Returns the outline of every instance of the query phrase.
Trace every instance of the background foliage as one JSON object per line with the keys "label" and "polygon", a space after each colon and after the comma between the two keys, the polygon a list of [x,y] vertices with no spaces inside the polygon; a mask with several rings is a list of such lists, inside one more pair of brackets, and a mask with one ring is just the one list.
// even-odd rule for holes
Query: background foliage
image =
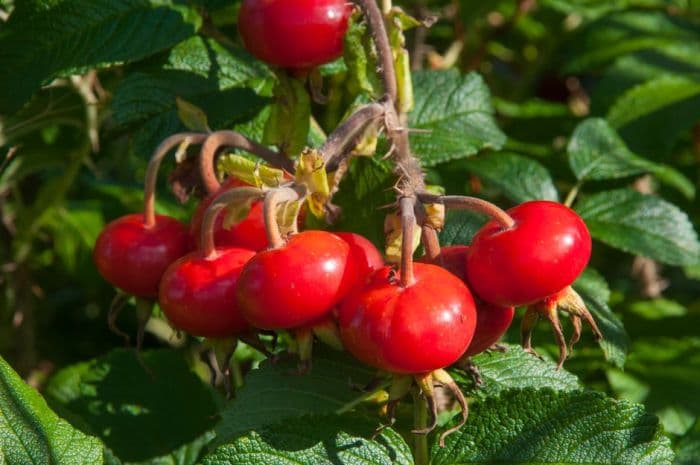
{"label": "background foliage", "polygon": [[[230,404],[208,385],[197,341],[176,338],[160,318],[149,323],[144,356],[140,362],[106,326],[105,316],[115,292],[95,272],[90,251],[101,228],[112,218],[141,208],[143,176],[148,155],[163,137],[186,128],[177,116],[176,96],[203,108],[213,129],[234,128],[261,140],[275,74],[243,52],[235,29],[238,0],[0,0],[0,407],[0,463],[215,464],[287,463],[411,464],[408,428],[388,429],[372,440],[377,407],[348,386],[365,382],[372,373],[343,355],[321,352],[309,377],[289,377],[286,365],[260,364]],[[433,27],[408,31],[416,103],[410,116],[411,144],[426,168],[429,182],[456,194],[477,194],[506,207],[534,198],[566,201],[585,219],[596,242],[590,267],[576,283],[606,338],[598,348],[587,333],[563,372],[524,354],[513,345],[507,354],[482,354],[476,360],[487,384],[476,391],[467,377],[459,378],[473,405],[469,423],[442,448],[432,447],[432,463],[510,463],[699,464],[700,456],[700,245],[695,231],[700,222],[696,192],[700,178],[700,2],[693,0],[427,0],[396,2],[417,18],[440,17]],[[348,39],[346,59],[323,68],[328,105],[313,104],[308,140],[317,145],[354,103],[368,99],[376,85],[371,56],[362,55],[363,29],[357,25]],[[377,158],[355,159],[335,201],[345,210],[336,227],[361,232],[381,246],[383,206],[391,201],[393,179],[387,166]],[[452,213],[440,238],[445,245],[468,242],[483,220],[478,214]],[[157,209],[186,220],[195,203],[178,204],[162,182]],[[237,353],[239,376],[258,366],[257,353],[247,348]],[[550,335],[543,329],[534,336],[539,351],[553,352]],[[133,333],[135,313],[126,311],[120,325]],[[517,341],[516,324],[507,340]]]}

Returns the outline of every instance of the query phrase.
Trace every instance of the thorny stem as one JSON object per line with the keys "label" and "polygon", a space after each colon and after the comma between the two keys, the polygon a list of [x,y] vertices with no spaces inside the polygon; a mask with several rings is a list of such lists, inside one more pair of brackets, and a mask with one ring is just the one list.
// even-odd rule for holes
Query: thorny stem
{"label": "thorny stem", "polygon": [[146,173],[144,191],[144,223],[147,228],[155,226],[155,195],[157,176],[158,170],[162,161],[167,153],[176,146],[182,143],[189,144],[193,143],[197,144],[203,142],[208,135],[203,133],[186,132],[173,135],[165,139],[161,143],[156,149],[149,162]]}
{"label": "thorny stem", "polygon": [[214,228],[216,220],[222,209],[228,205],[235,202],[241,202],[251,198],[262,198],[264,192],[258,188],[250,187],[239,187],[224,192],[218,195],[212,202],[205,212],[202,223],[200,243],[204,257],[210,259],[216,257],[215,243],[214,238]]}
{"label": "thorny stem", "polygon": [[222,146],[231,147],[243,150],[257,156],[273,166],[287,171],[293,174],[294,170],[294,165],[293,161],[285,156],[249,139],[238,132],[226,130],[214,132],[207,138],[202,147],[199,158],[199,165],[200,173],[206,189],[210,195],[218,191],[220,184],[216,176],[214,165],[214,160],[217,152]]}
{"label": "thorny stem", "polygon": [[396,100],[397,92],[397,84],[392,51],[389,42],[383,16],[377,5],[376,0],[356,0],[362,9],[366,17],[377,51],[380,64],[379,64],[385,92],[393,104]]}
{"label": "thorny stem", "polygon": [[405,253],[410,249],[412,253],[412,233],[415,222],[416,193],[424,189],[424,178],[419,161],[411,154],[407,128],[404,126],[405,115],[398,114],[396,109],[397,81],[392,52],[382,14],[375,0],[355,0],[361,7],[367,20],[377,52],[380,64],[380,70],[386,96],[384,122],[392,148],[395,170],[399,177],[397,188],[400,196],[402,223],[402,243],[401,284],[413,283],[412,254]]}
{"label": "thorny stem", "polygon": [[305,187],[300,185],[292,187],[282,187],[269,190],[265,195],[263,213],[268,241],[272,250],[284,246],[286,240],[282,237],[277,220],[277,211],[278,205],[285,202],[301,200],[305,195]]}
{"label": "thorny stem", "polygon": [[425,203],[436,203],[443,204],[446,208],[459,209],[465,209],[481,213],[486,215],[500,223],[504,228],[509,229],[515,225],[515,220],[505,211],[490,202],[475,197],[463,196],[444,196],[426,193],[419,193],[418,196],[421,201]]}
{"label": "thorny stem", "polygon": [[400,278],[401,286],[405,288],[414,284],[415,280],[413,269],[413,232],[416,225],[416,219],[414,211],[415,198],[407,197],[402,197],[399,201],[401,215],[402,233],[401,266],[401,274]]}
{"label": "thorny stem", "polygon": [[326,170],[330,172],[335,171],[342,160],[347,154],[348,146],[352,146],[368,127],[383,115],[385,111],[385,106],[379,103],[372,103],[359,108],[331,133],[319,150],[323,157],[326,165]]}

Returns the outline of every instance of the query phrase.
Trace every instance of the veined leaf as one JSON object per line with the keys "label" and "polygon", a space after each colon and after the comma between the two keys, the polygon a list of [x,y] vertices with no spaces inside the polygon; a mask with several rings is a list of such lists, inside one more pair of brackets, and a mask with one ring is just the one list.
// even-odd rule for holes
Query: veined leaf
{"label": "veined leaf", "polygon": [[655,163],[638,156],[631,152],[615,131],[604,119],[596,118],[589,118],[580,123],[574,132],[568,146],[569,162],[571,168],[578,180],[601,180],[622,178],[646,172],[650,172],[656,175],[661,181],[672,185],[688,197],[692,198],[696,192],[692,183],[683,175],[671,167]]}
{"label": "veined leaf", "polygon": [[450,160],[468,157],[486,148],[499,149],[505,144],[506,137],[496,124],[489,90],[480,75],[473,73],[462,75],[456,70],[448,71],[422,71],[413,74],[415,101],[414,109],[409,115],[409,128],[416,130],[409,135],[413,151],[419,156],[424,166],[433,166]]}
{"label": "veined leaf", "polygon": [[315,351],[313,369],[310,373],[302,376],[291,374],[296,366],[294,360],[273,364],[265,361],[259,369],[251,371],[247,376],[245,385],[238,391],[235,400],[228,405],[221,415],[222,419],[216,428],[216,445],[226,442],[247,431],[282,422],[307,414],[325,414],[334,412],[345,404],[361,397],[362,393],[352,389],[352,385],[363,385],[370,381],[374,373],[373,369],[363,366],[345,353],[327,351]]}
{"label": "veined leaf", "polygon": [[56,77],[79,73],[92,67],[101,68],[138,60],[168,48],[196,32],[195,25],[187,21],[182,12],[155,0],[67,0],[53,3],[40,14],[29,14],[24,18],[20,16],[21,10],[13,15],[11,24],[0,37],[0,89],[4,89],[0,99],[0,113],[12,113],[20,109],[41,86]]}
{"label": "veined leaf", "polygon": [[459,431],[447,437],[445,447],[432,446],[432,465],[476,464],[481,465],[519,464],[528,465],[555,464],[580,465],[671,465],[673,458],[670,441],[661,434],[657,418],[645,412],[642,406],[615,400],[593,391],[556,392],[549,389],[525,389],[502,392],[499,397],[492,397],[471,404],[469,420]]}
{"label": "veined leaf", "polygon": [[623,367],[630,343],[629,338],[621,321],[612,311],[607,304],[610,298],[610,290],[605,280],[598,272],[591,268],[587,268],[572,286],[580,294],[596,322],[603,335],[600,345],[608,361],[619,367]]}
{"label": "veined leaf", "polygon": [[581,200],[575,208],[585,221],[593,237],[621,250],[651,258],[661,262],[673,265],[693,265],[700,262],[700,244],[696,233],[686,214],[675,206],[656,196],[642,194],[629,188],[602,192]]}
{"label": "veined leaf", "polygon": [[558,201],[558,193],[548,170],[538,162],[523,156],[508,152],[498,152],[468,159],[464,163],[467,170],[499,188],[507,198],[517,203],[541,199]]}
{"label": "veined leaf", "polygon": [[410,465],[414,463],[408,446],[397,432],[389,428],[383,429],[375,438],[370,440],[378,426],[377,422],[354,417],[329,415],[331,416],[306,416],[251,431],[228,444],[220,447],[203,459],[203,465],[291,465],[295,464],[324,465]]}
{"label": "veined leaf", "polygon": [[103,463],[103,447],[98,439],[85,435],[57,416],[47,405],[43,398],[33,389],[26,385],[5,361],[0,357],[0,452],[0,463],[8,465],[47,464],[52,463],[64,465],[99,465]]}
{"label": "veined leaf", "polygon": [[632,88],[622,95],[610,109],[607,117],[613,127],[617,129],[632,149],[641,153],[657,156],[664,155],[670,151],[679,136],[693,126],[700,118],[700,78],[696,75],[691,77],[683,76],[662,76]]}
{"label": "veined leaf", "polygon": [[[187,448],[193,443],[199,443],[199,449],[214,425],[214,417],[217,412],[217,400],[212,390],[192,373],[180,354],[172,350],[141,352],[141,363],[133,352],[120,349],[98,359],[64,368],[51,379],[47,389],[47,397],[57,409],[84,431],[100,436],[106,445],[121,459],[129,461],[140,461],[177,453],[178,449]],[[177,421],[173,421],[174,408],[177,412]]]}

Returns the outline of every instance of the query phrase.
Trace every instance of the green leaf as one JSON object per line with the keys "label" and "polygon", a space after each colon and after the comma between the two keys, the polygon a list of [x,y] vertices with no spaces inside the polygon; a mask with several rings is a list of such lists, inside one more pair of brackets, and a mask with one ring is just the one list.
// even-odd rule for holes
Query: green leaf
{"label": "green leaf", "polygon": [[523,156],[507,152],[501,152],[470,158],[464,162],[467,170],[500,189],[506,197],[517,203],[533,200],[541,199],[558,201],[558,192],[547,169],[538,162]]}
{"label": "green leaf", "polygon": [[274,89],[274,102],[271,108],[270,115],[265,125],[263,142],[270,145],[277,145],[283,153],[293,156],[299,155],[306,145],[310,129],[311,101],[308,92],[301,81],[284,73],[279,73],[277,82]]}
{"label": "green leaf", "polygon": [[661,434],[657,418],[645,412],[641,406],[606,398],[603,394],[591,391],[557,392],[547,389],[508,390],[499,396],[471,404],[469,420],[459,431],[447,437],[445,447],[432,446],[431,465],[477,464],[482,465],[518,464],[539,465],[545,464],[626,465],[671,465],[673,458],[670,441]]}
{"label": "green leaf", "polygon": [[636,7],[643,8],[658,8],[675,6],[680,7],[686,6],[684,0],[544,0],[543,5],[557,10],[563,13],[580,15],[588,19],[594,19],[616,11],[620,11]]}
{"label": "green leaf", "polygon": [[415,101],[414,111],[409,114],[409,128],[416,131],[409,133],[413,151],[419,156],[424,166],[433,166],[450,160],[468,157],[484,149],[500,149],[505,142],[506,136],[497,126],[493,116],[493,108],[489,91],[481,76],[476,73],[462,74],[455,70],[448,71],[420,71],[413,74]]}
{"label": "green leaf", "polygon": [[58,372],[49,382],[46,393],[49,400],[58,410],[81,429],[99,436],[123,461],[140,461],[168,455],[194,441],[201,441],[200,437],[213,428],[217,411],[217,404],[213,391],[192,372],[179,352],[168,350],[160,350],[140,353],[141,363],[133,351],[119,349],[101,358],[68,367]]}
{"label": "green leaf", "polygon": [[292,465],[296,464],[321,465],[410,465],[414,463],[409,448],[400,435],[390,428],[386,428],[372,440],[368,439],[373,436],[378,422],[358,418],[335,416],[306,416],[249,432],[227,445],[221,446],[203,460],[203,465]]}
{"label": "green leaf", "polygon": [[362,365],[347,354],[329,351],[315,351],[312,370],[309,374],[301,375],[293,373],[296,367],[296,361],[292,360],[273,364],[268,361],[263,363],[260,368],[252,371],[247,375],[245,385],[237,391],[235,400],[228,405],[221,415],[222,419],[216,428],[216,445],[226,442],[247,431],[284,421],[307,414],[320,414],[333,413],[345,404],[362,397],[362,393],[352,389],[352,385],[364,385],[370,381],[374,373],[372,369]]}
{"label": "green leaf", "polygon": [[394,178],[389,164],[374,157],[359,157],[352,160],[349,170],[340,184],[338,193],[334,197],[332,201],[342,208],[341,219],[333,226],[337,230],[343,230],[359,233],[366,237],[382,250],[384,246],[384,235],[383,230],[384,218],[391,210],[381,209],[395,202],[395,195],[392,189]]}
{"label": "green leaf", "polygon": [[439,234],[440,244],[444,246],[455,245],[467,245],[471,243],[473,237],[480,228],[485,224],[488,219],[486,216],[471,211],[463,210],[452,210],[447,212],[444,229]]}
{"label": "green leaf", "polygon": [[693,265],[700,262],[700,245],[695,231],[686,214],[675,206],[656,196],[642,194],[629,188],[595,194],[579,202],[576,209],[586,223],[593,237],[612,246],[627,252],[648,257],[667,264],[676,265]]}
{"label": "green leaf", "polygon": [[60,418],[49,408],[44,400],[36,391],[25,384],[4,359],[0,357],[0,441],[0,463],[5,465],[48,464],[74,465],[103,464],[103,447],[98,439],[85,435]]}
{"label": "green leaf", "polygon": [[695,187],[687,178],[673,168],[651,162],[632,153],[615,131],[604,119],[596,118],[588,118],[578,125],[571,138],[567,149],[569,156],[569,164],[578,180],[602,180],[622,178],[646,172],[654,173],[661,181],[671,184],[688,197],[692,198],[695,193]]}
{"label": "green leaf", "polygon": [[607,304],[610,298],[610,290],[607,283],[599,273],[591,268],[587,268],[575,282],[572,287],[579,293],[595,320],[604,338],[599,343],[608,361],[619,367],[623,367],[630,343],[629,338],[621,321],[612,311]]}
{"label": "green leaf", "polygon": [[67,0],[53,5],[40,14],[28,14],[25,19],[13,14],[12,26],[0,36],[0,88],[12,92],[3,92],[0,101],[0,113],[12,113],[20,109],[39,88],[54,78],[83,72],[90,68],[102,68],[141,59],[168,48],[194,33],[195,25],[188,23],[180,12],[157,1],[137,0]]}
{"label": "green leaf", "polygon": [[362,15],[358,14],[352,16],[349,22],[348,30],[344,37],[344,60],[347,65],[348,71],[348,84],[351,92],[367,94],[374,99],[378,98],[381,94],[383,87],[377,72],[377,57],[366,22],[362,21]]}
{"label": "green leaf", "polygon": [[116,91],[112,105],[114,120],[118,126],[135,129],[135,151],[142,156],[148,156],[161,140],[174,133],[186,130],[178,115],[177,98],[181,98],[202,109],[213,129],[229,128],[233,123],[246,121],[256,115],[269,100],[246,87],[265,81],[269,76],[268,72],[243,51],[226,49],[213,40],[194,37],[177,45],[159,66],[131,73],[121,84]]}
{"label": "green leaf", "polygon": [[650,320],[658,320],[666,318],[681,317],[687,315],[688,311],[686,307],[675,301],[662,298],[656,298],[658,299],[640,301],[630,304],[630,311],[643,318]]}
{"label": "green leaf", "polygon": [[698,465],[700,462],[700,427],[696,427],[695,431],[681,441],[680,442],[676,451],[676,460],[673,465]]}
{"label": "green leaf", "polygon": [[607,117],[613,127],[617,129],[633,150],[646,154],[658,156],[669,153],[680,134],[684,133],[694,125],[700,118],[700,80],[696,77],[662,76],[632,88],[622,95],[610,109]]}
{"label": "green leaf", "polygon": [[530,354],[525,353],[519,345],[506,344],[507,352],[488,351],[471,358],[477,366],[484,382],[476,391],[476,395],[494,396],[503,391],[518,388],[550,388],[560,391],[580,390],[581,386],[576,376],[564,370],[557,370],[555,362],[550,361],[542,361]]}
{"label": "green leaf", "polygon": [[[629,383],[620,382],[620,372],[616,370],[607,373],[614,392],[622,398],[643,402],[649,410],[662,417],[662,422],[668,431],[678,434],[684,434],[695,419],[700,418],[700,399],[696,394],[700,388],[700,337],[679,337],[674,335],[636,338],[626,364],[624,375],[635,380],[638,385],[635,389],[629,389]],[[691,324],[688,319],[679,319],[680,324]]]}
{"label": "green leaf", "polygon": [[574,74],[606,64],[620,56],[643,50],[658,49],[672,45],[683,44],[692,44],[700,51],[700,28],[696,22],[679,16],[671,16],[663,12],[647,11],[626,11],[605,16],[586,25],[574,34],[562,53],[567,59],[561,72],[563,74]]}

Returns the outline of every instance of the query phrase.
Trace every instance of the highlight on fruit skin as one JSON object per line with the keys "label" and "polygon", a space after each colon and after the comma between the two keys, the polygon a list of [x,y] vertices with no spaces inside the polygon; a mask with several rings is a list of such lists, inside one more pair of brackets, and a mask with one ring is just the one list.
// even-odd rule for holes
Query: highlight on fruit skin
{"label": "highlight on fruit skin", "polygon": [[343,38],[348,26],[348,20],[353,6],[345,0],[243,0],[238,21],[238,30],[245,46],[255,57],[271,65],[297,70],[305,70],[334,60],[340,57],[343,51]]}

